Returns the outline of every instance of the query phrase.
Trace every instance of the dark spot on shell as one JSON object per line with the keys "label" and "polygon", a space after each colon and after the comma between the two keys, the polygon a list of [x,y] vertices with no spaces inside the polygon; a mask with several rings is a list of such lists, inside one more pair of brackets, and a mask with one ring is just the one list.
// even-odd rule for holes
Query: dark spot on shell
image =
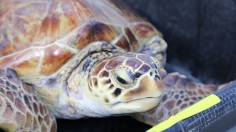
{"label": "dark spot on shell", "polygon": [[180,93],[181,94],[183,94],[185,92],[181,90]]}
{"label": "dark spot on shell", "polygon": [[6,94],[8,98],[8,99],[12,101],[13,102],[14,102],[14,98],[12,93],[9,91],[8,90]]}
{"label": "dark spot on shell", "polygon": [[116,88],[113,94],[117,97],[118,96],[121,94],[121,89],[120,88]]}

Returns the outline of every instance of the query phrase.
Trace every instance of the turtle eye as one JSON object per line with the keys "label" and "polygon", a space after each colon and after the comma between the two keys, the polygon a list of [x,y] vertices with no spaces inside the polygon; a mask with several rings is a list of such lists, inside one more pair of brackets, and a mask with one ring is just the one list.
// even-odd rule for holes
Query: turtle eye
{"label": "turtle eye", "polygon": [[129,83],[123,79],[119,76],[118,76],[115,78],[119,81],[118,82],[125,85]]}

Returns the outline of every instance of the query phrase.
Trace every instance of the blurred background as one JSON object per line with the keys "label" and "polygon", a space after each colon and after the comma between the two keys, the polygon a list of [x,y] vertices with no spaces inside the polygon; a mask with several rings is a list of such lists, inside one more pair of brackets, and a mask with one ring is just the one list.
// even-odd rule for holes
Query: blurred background
{"label": "blurred background", "polygon": [[[168,68],[172,71],[178,71],[191,77],[193,77],[204,83],[216,83],[218,84],[230,81],[236,78],[236,0],[227,0],[223,1],[215,0],[170,0],[122,0],[138,13],[149,20],[153,24],[163,33],[164,37],[168,44],[167,58]],[[75,131],[90,132],[107,132],[129,131],[143,132],[151,127],[150,126],[140,123],[129,117],[114,117],[99,119],[87,119],[72,121],[62,120],[58,120],[58,131],[61,132]],[[218,131],[220,132],[228,130],[232,132],[236,131],[236,129],[231,129],[236,123],[236,114],[230,114],[226,119],[215,124],[210,128],[205,131]]]}

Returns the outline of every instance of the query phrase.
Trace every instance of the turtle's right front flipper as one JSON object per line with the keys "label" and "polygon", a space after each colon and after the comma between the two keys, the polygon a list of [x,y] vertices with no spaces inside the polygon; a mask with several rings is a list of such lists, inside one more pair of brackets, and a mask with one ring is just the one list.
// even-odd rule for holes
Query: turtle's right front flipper
{"label": "turtle's right front flipper", "polygon": [[17,74],[13,70],[9,69],[0,69],[0,129],[2,129],[6,131],[56,131],[56,123],[55,119],[50,113],[46,107],[40,100],[37,94],[31,86],[21,82],[18,78]]}

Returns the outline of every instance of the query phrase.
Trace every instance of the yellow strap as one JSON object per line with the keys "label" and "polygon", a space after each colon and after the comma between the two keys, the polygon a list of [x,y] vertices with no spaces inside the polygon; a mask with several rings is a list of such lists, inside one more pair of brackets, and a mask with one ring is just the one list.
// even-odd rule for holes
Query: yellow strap
{"label": "yellow strap", "polygon": [[201,112],[217,104],[221,101],[219,97],[213,94],[212,94],[207,97],[196,103],[180,112],[175,115],[172,116],[168,119],[155,126],[147,131],[148,132],[159,132],[163,131],[168,128],[172,126],[178,122],[192,116]]}

